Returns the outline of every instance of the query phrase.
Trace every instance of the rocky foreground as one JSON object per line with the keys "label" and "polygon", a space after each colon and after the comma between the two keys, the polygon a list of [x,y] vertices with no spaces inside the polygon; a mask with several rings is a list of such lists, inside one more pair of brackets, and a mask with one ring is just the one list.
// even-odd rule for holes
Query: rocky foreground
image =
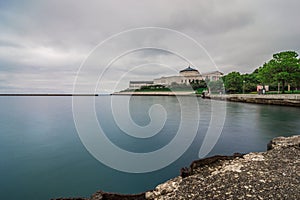
{"label": "rocky foreground", "polygon": [[80,198],[60,199],[63,200],[94,200],[117,199],[151,199],[155,200],[180,199],[286,199],[290,200],[295,199],[300,199],[300,135],[286,138],[282,137],[273,139],[268,145],[268,152],[251,153],[243,155],[239,154],[235,154],[232,156],[216,156],[196,161],[191,164],[189,168],[183,168],[181,171],[181,176],[177,177],[157,186],[153,191],[149,191],[145,193],[134,195],[125,195],[111,194],[103,192],[96,192],[90,199]]}

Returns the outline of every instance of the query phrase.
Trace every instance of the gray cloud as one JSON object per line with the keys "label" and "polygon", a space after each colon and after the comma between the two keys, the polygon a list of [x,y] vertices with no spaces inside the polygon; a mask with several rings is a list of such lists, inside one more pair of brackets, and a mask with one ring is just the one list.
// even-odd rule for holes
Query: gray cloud
{"label": "gray cloud", "polygon": [[[0,2],[0,91],[31,92],[45,90],[71,92],[75,75],[81,64],[95,46],[112,35],[132,28],[150,26],[156,26],[174,29],[190,36],[200,43],[208,52],[220,70],[226,73],[235,70],[243,72],[250,72],[271,58],[272,54],[284,50],[294,50],[299,51],[300,41],[300,26],[296,25],[300,15],[298,11],[300,3],[296,0],[281,1],[277,0],[246,0],[242,1],[234,0],[223,1],[219,0],[191,1],[176,0],[160,1],[156,0],[150,1],[126,0],[99,1],[95,0],[85,1],[61,0],[45,1],[31,0],[26,2],[12,1]],[[187,62],[179,59],[171,53],[158,50],[154,51],[144,50],[124,57],[114,64],[111,71],[105,75],[104,91],[112,90],[111,85],[123,75],[127,73],[119,87],[127,87],[126,81],[133,79],[144,79],[149,80],[172,72],[165,67],[145,65],[142,69],[126,73],[134,66],[150,63],[160,63],[168,65],[177,70],[186,67]],[[122,41],[116,46],[108,47],[107,52],[99,57],[94,69],[96,71],[103,68],[108,63],[102,63],[103,57],[110,55],[114,48],[125,49],[133,44],[144,46],[149,45],[149,36],[145,35],[128,38],[126,41]],[[202,52],[187,52],[197,67],[204,69],[212,67],[206,55]],[[163,44],[167,48],[170,43],[179,45],[184,49],[186,44],[172,36],[151,35],[156,37],[157,43]]]}

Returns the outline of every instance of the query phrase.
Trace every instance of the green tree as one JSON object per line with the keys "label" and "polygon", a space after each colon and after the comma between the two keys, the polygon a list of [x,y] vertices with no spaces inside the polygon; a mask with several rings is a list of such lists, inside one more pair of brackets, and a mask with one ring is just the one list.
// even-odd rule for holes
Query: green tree
{"label": "green tree", "polygon": [[284,93],[284,90],[286,83],[299,83],[300,65],[298,54],[294,51],[284,51],[286,52],[281,52],[273,55],[273,59],[266,63],[260,68],[259,69],[259,78],[263,84],[269,83],[268,84],[275,82],[273,81],[280,82],[282,86],[282,93]]}
{"label": "green tree", "polygon": [[242,75],[243,85],[243,90],[246,92],[251,92],[256,91],[257,87],[258,83],[259,85],[258,74],[258,70],[255,70],[253,73],[249,74],[244,74]]}
{"label": "green tree", "polygon": [[203,80],[196,80],[198,81],[194,81],[191,83],[190,84],[194,91],[195,90],[202,89],[206,89],[207,87],[207,85],[205,81]]}
{"label": "green tree", "polygon": [[173,90],[174,91],[193,91],[193,89],[190,84],[182,83],[184,84],[175,83],[177,82],[172,82],[170,86],[169,85],[169,89]]}
{"label": "green tree", "polygon": [[242,75],[238,72],[232,72],[227,75],[223,77],[224,84],[226,92],[231,93],[240,93],[242,90],[243,84],[243,80]]}
{"label": "green tree", "polygon": [[216,81],[209,81],[208,84],[207,84],[209,88],[209,92],[212,93],[221,93],[219,92],[223,93],[224,91],[224,85],[222,80],[218,80]]}
{"label": "green tree", "polygon": [[299,90],[300,88],[300,72],[296,72],[295,75],[295,79],[290,82],[293,87],[293,89],[295,89]]}

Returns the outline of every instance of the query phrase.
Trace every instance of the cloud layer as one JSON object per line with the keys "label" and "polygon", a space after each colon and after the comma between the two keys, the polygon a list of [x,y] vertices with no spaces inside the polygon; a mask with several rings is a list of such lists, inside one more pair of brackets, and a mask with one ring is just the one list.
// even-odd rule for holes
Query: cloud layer
{"label": "cloud layer", "polygon": [[[299,10],[300,1],[294,0],[281,1],[277,0],[247,0],[241,1],[233,0],[223,1],[219,0],[193,1],[174,0],[160,1],[117,0],[107,1],[99,1],[95,0],[85,1],[62,0],[42,1],[33,0],[25,2],[11,1],[0,1],[0,93],[15,92],[19,93],[28,92],[61,92],[70,93],[79,67],[96,45],[113,35],[132,28],[153,26],[173,29],[191,37],[204,47],[220,70],[226,73],[235,70],[243,72],[250,72],[271,58],[272,54],[284,50],[294,50],[299,52],[300,40],[300,26],[297,25],[297,21],[300,17]],[[109,92],[115,88],[117,80],[122,79],[118,84],[118,89],[126,88],[128,79],[144,79],[148,80],[168,74],[174,74],[176,70],[186,67],[189,63],[173,55],[172,53],[153,49],[146,49],[127,54],[112,64],[109,72],[104,75],[99,92]],[[155,36],[157,44],[164,45],[167,50],[169,44],[175,44],[185,49],[185,43],[172,36],[160,36],[156,34],[147,34],[140,36],[127,37],[126,41],[121,41],[116,45],[107,47],[107,51],[95,60],[95,70],[103,71],[107,63],[102,62],[115,49],[125,49],[131,46],[151,46],[151,37]],[[190,51],[191,63],[197,63],[197,68],[204,70],[210,63],[200,56],[204,53]],[[132,67],[142,65],[142,67],[129,71]],[[87,74],[86,81],[90,80]]]}

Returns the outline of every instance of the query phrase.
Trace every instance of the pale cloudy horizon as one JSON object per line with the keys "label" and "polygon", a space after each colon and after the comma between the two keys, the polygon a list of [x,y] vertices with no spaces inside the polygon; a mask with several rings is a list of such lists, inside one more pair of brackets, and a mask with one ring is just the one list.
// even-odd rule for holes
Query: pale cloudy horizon
{"label": "pale cloudy horizon", "polygon": [[[111,36],[127,30],[143,27],[160,27],[174,30],[183,33],[197,41],[209,54],[219,70],[225,73],[233,71],[239,71],[243,73],[250,73],[270,59],[274,53],[287,50],[296,50],[299,54],[300,41],[299,37],[300,31],[297,21],[300,17],[299,9],[300,1],[292,0],[283,1],[275,0],[246,0],[242,1],[234,0],[223,1],[219,0],[185,1],[181,0],[151,1],[126,0],[98,1],[94,0],[86,1],[57,0],[49,1],[30,0],[25,2],[16,0],[8,1],[0,0],[0,93],[72,93],[76,74],[82,64],[88,57],[90,52],[100,43]],[[145,49],[140,51],[131,53],[117,60],[105,75],[99,92],[107,92],[128,87],[128,80],[149,80],[163,76],[176,74],[176,71],[187,67],[189,63],[175,56],[170,52],[152,49]],[[124,49],[131,46],[146,45],[149,35],[143,35],[138,37],[129,37],[112,48]],[[156,42],[168,48],[168,44],[177,45],[184,49],[186,44],[175,37],[158,37]],[[196,67],[202,69],[212,65],[191,49],[192,62],[198,63]],[[103,71],[107,63],[100,63],[112,54],[109,46],[106,52],[98,57],[97,70]],[[135,66],[141,66],[137,69],[133,70]],[[90,80],[87,74],[86,81]]]}

